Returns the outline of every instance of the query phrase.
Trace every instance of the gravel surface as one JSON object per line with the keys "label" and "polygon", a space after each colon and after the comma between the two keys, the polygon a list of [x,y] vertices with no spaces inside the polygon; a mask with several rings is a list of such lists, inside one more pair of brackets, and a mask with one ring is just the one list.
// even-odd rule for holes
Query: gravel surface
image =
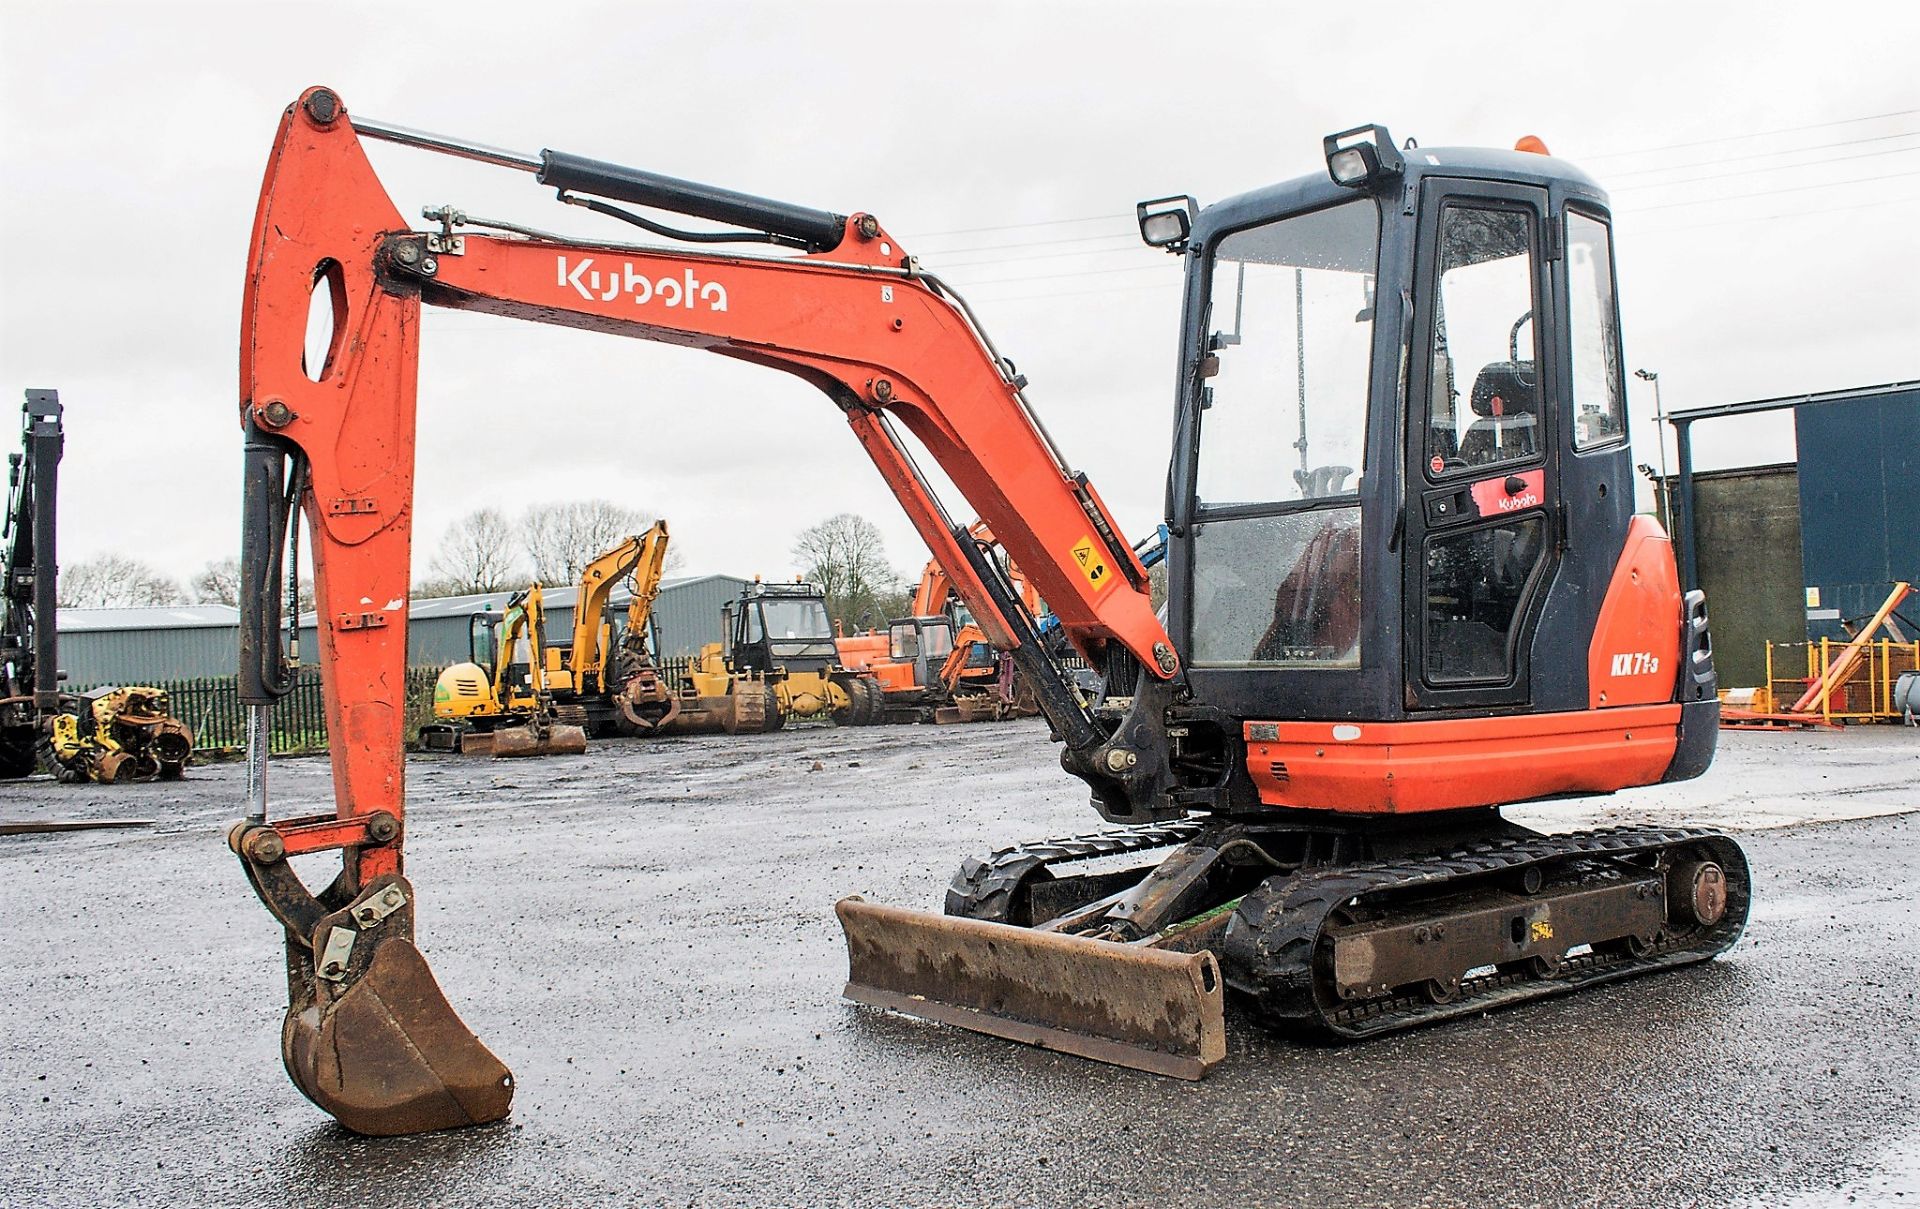
{"label": "gravel surface", "polygon": [[[339,1205],[1525,1205],[1920,1204],[1920,926],[1911,892],[1919,852],[1920,734],[1891,727],[1831,734],[1727,734],[1716,768],[1699,782],[1515,812],[1534,826],[1647,821],[1779,826],[1747,835],[1757,899],[1747,936],[1721,961],[1353,1047],[1316,1049],[1269,1037],[1230,1008],[1228,1060],[1200,1084],[1159,1079],[850,1006],[837,998],[846,967],[830,903],[844,894],[932,907],[959,859],[1012,841],[1096,826],[1035,722],[951,728],[802,729],[769,736],[605,743],[586,756],[510,763],[444,756],[411,763],[409,871],[420,891],[419,938],[451,1000],[518,1078],[513,1117],[495,1126],[411,1139],[356,1139],[302,1099],[278,1067],[278,1025],[285,1001],[277,930],[248,889],[220,834],[243,807],[239,766],[195,768],[185,783],[102,789],[35,780],[0,787],[0,819],[146,816],[154,825],[133,830],[0,838],[0,1006],[0,1204]],[[329,809],[326,764],[291,759],[272,767],[277,814]]]}

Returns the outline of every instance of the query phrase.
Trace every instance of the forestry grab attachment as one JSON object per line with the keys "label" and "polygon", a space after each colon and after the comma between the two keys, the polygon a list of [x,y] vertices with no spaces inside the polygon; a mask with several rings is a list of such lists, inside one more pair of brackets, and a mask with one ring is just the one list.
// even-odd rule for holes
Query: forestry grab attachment
{"label": "forestry grab attachment", "polygon": [[[1607,195],[1577,168],[1543,154],[1433,147],[1405,157],[1381,127],[1328,137],[1324,170],[1201,208],[1184,196],[1140,204],[1142,238],[1181,257],[1187,278],[1168,500],[1164,623],[1141,562],[1085,474],[1070,468],[964,302],[867,214],[838,215],[558,152],[523,155],[351,118],[334,92],[316,87],[285,111],[261,193],[243,310],[240,424],[247,437],[241,688],[250,713],[249,813],[231,843],[288,940],[287,1066],[301,1089],[352,1129],[397,1133],[491,1120],[508,1112],[512,1077],[457,1018],[412,942],[413,889],[402,877],[404,677],[420,307],[463,309],[693,347],[798,375],[830,396],[992,646],[1011,656],[1107,829],[1005,849],[961,866],[940,915],[844,900],[851,998],[1040,1045],[1189,1078],[1221,1060],[1223,986],[1276,1028],[1359,1038],[1713,957],[1740,936],[1751,894],[1745,858],[1727,836],[1679,828],[1540,835],[1502,820],[1499,807],[1697,777],[1712,760],[1718,705],[1703,597],[1681,590],[1667,534],[1635,514]],[[528,172],[569,202],[696,248],[574,241],[436,208],[439,230],[413,231],[375,178],[359,140],[369,136]],[[311,531],[337,811],[319,819],[267,819],[265,712],[288,685],[278,606],[295,511]],[[1046,642],[1007,574],[935,496],[894,425],[918,438],[1058,620]],[[299,884],[287,856],[340,850],[342,873],[318,896]],[[732,226],[690,233],[615,202]],[[786,257],[711,251],[720,240],[775,244]],[[307,331],[317,290],[332,299],[330,330]],[[1048,652],[1063,643],[1087,665],[1072,675]]]}
{"label": "forestry grab attachment", "polygon": [[133,686],[102,689],[79,695],[63,695],[63,711],[48,718],[48,749],[60,780],[70,782],[89,780],[101,783],[181,778],[191,757],[193,737],[186,725],[171,715],[167,692],[158,688]]}

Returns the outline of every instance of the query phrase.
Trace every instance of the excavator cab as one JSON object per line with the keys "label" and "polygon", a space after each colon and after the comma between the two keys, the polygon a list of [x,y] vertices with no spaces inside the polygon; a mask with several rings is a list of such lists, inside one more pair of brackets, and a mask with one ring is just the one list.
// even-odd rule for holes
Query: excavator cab
{"label": "excavator cab", "polygon": [[[1237,720],[1402,723],[1445,715],[1501,718],[1673,700],[1681,630],[1677,615],[1648,656],[1661,671],[1616,684],[1589,655],[1614,636],[1603,624],[1615,571],[1654,534],[1636,530],[1608,209],[1601,189],[1579,169],[1540,153],[1394,146],[1383,128],[1369,126],[1328,139],[1329,171],[1247,193],[1195,212],[1177,248],[1188,260],[1181,385],[1170,487],[1168,628],[1183,656],[1193,697]],[[1307,763],[1288,762],[1286,781],[1248,760],[1261,802],[1335,809],[1392,809],[1395,801],[1360,804]],[[1692,685],[1670,768],[1697,768],[1712,751],[1711,695]],[[1552,778],[1528,752],[1480,757],[1487,780],[1522,773],[1511,800]],[[1487,786],[1471,776],[1428,807],[1477,805]],[[1668,568],[1646,567],[1677,600]]]}
{"label": "excavator cab", "polygon": [[735,670],[765,674],[825,671],[837,665],[838,655],[824,594],[815,585],[803,584],[756,584],[740,597],[732,614],[732,660]]}
{"label": "excavator cab", "polygon": [[910,666],[913,670],[912,680],[915,685],[925,687],[936,682],[940,671],[953,651],[955,626],[951,616],[939,616],[897,618],[888,625],[888,654],[892,661]]}

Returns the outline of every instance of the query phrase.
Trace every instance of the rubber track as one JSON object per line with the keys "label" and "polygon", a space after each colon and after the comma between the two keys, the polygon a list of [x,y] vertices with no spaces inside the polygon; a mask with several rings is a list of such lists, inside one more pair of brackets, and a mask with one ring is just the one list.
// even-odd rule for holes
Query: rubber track
{"label": "rubber track", "polygon": [[987,859],[971,858],[965,860],[949,887],[945,904],[945,914],[1007,923],[1018,890],[1023,881],[1036,870],[1062,864],[1183,844],[1197,836],[1210,821],[1200,816],[1164,822],[1114,827],[1087,833],[1020,844],[997,850]]}
{"label": "rubber track", "polygon": [[[1730,837],[1705,829],[1615,829],[1474,843],[1434,856],[1367,866],[1350,866],[1273,877],[1243,898],[1228,929],[1220,955],[1228,984],[1251,995],[1263,1024],[1285,1030],[1352,1040],[1451,1018],[1671,966],[1707,960],[1734,944],[1744,928],[1751,898],[1746,857]],[[1454,1000],[1440,1005],[1414,994],[1346,1002],[1318,982],[1315,959],[1330,912],[1356,899],[1405,890],[1445,890],[1447,882],[1466,882],[1542,864],[1581,859],[1646,856],[1671,847],[1705,847],[1727,872],[1728,911],[1718,924],[1664,937],[1644,956],[1592,953],[1568,959],[1551,978],[1501,972],[1465,981]]]}

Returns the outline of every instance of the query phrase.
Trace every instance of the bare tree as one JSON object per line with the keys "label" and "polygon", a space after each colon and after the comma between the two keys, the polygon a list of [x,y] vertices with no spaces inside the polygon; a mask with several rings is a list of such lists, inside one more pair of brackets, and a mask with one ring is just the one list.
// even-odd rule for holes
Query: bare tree
{"label": "bare tree", "polygon": [[222,559],[208,562],[202,570],[192,578],[189,584],[195,603],[238,606],[240,580],[239,561],[235,556]]}
{"label": "bare tree", "polygon": [[430,565],[434,579],[416,587],[414,595],[422,595],[420,588],[438,589],[432,594],[466,594],[498,591],[525,585],[526,575],[517,558],[514,527],[497,509],[481,508],[450,524]]}
{"label": "bare tree", "polygon": [[63,607],[132,607],[177,605],[186,603],[186,596],[178,582],[149,564],[119,554],[106,554],[82,561],[60,571],[57,584],[58,603]]}
{"label": "bare tree", "polygon": [[[545,586],[574,584],[587,564],[626,537],[644,532],[657,519],[642,511],[622,506],[602,499],[530,506],[519,525],[524,547],[533,564],[535,578]],[[680,561],[670,549],[667,565],[674,566]]]}
{"label": "bare tree", "polygon": [[883,624],[906,607],[906,590],[901,578],[887,559],[880,530],[869,520],[853,514],[841,513],[800,532],[792,550],[805,579],[823,588],[830,615],[850,630],[874,624]]}

